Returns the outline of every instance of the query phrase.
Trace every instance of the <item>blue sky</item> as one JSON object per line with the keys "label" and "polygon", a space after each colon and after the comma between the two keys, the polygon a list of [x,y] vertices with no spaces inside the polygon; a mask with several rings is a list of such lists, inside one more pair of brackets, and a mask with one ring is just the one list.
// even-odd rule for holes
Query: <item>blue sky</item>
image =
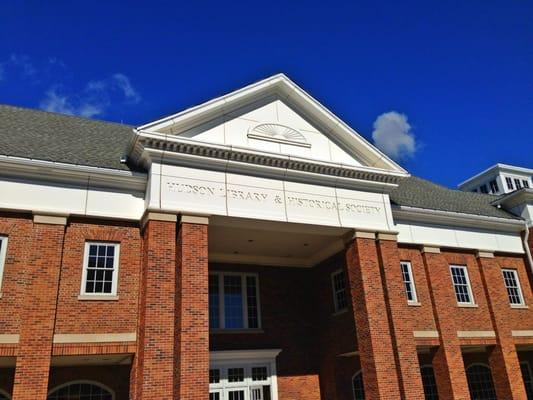
{"label": "blue sky", "polygon": [[533,1],[432,1],[262,2],[183,2],[148,2],[4,1],[0,13],[0,103],[52,110],[131,124],[140,124],[210,99],[279,72],[285,73],[369,140],[374,140],[413,174],[453,187],[467,177],[497,162],[533,167]]}

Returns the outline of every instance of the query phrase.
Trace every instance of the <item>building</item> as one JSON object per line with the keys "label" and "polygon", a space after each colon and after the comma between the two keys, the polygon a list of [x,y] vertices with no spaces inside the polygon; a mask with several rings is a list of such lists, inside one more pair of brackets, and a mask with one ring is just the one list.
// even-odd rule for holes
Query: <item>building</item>
{"label": "building", "polygon": [[277,75],[214,100],[139,127],[102,122],[0,105],[0,398],[17,400],[56,399],[306,400],[335,399],[532,399],[533,301],[529,228],[524,218],[514,213],[528,194],[494,203],[497,197],[445,188],[410,175],[282,74]]}
{"label": "building", "polygon": [[489,168],[459,184],[459,189],[466,191],[479,192],[479,193],[500,195],[509,193],[524,188],[533,188],[533,183],[532,179],[533,173],[533,169],[514,166],[503,164],[497,164]]}

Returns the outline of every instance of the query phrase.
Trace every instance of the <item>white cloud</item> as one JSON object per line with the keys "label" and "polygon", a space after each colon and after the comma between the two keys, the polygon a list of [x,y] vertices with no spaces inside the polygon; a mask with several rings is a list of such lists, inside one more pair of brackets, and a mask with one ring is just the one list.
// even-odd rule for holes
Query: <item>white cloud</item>
{"label": "white cloud", "polygon": [[36,72],[36,69],[28,56],[23,54],[17,54],[13,53],[6,59],[0,62],[0,81],[6,79],[9,75],[14,74],[26,78],[34,76]]}
{"label": "white cloud", "polygon": [[40,108],[48,111],[80,116],[85,117],[92,117],[104,114],[113,104],[136,103],[140,102],[141,97],[131,83],[130,79],[125,75],[121,73],[116,73],[107,78],[88,82],[85,86],[79,93],[71,94],[67,94],[56,85],[47,91],[43,99],[40,104]]}
{"label": "white cloud", "polygon": [[407,116],[394,111],[389,111],[378,116],[373,125],[372,137],[376,146],[393,159],[398,160],[408,158],[413,156],[417,149],[416,138],[412,132],[412,128],[408,121]]}
{"label": "white cloud", "polygon": [[102,104],[92,103],[86,99],[76,99],[60,93],[57,88],[52,88],[46,92],[44,99],[41,102],[39,107],[46,111],[72,115],[76,115],[89,118],[102,114],[104,110]]}

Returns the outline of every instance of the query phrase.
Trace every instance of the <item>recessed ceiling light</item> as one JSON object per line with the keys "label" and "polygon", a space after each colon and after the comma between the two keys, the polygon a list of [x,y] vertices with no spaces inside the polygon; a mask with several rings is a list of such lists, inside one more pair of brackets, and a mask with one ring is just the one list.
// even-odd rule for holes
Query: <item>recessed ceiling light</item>
{"label": "recessed ceiling light", "polygon": [[252,239],[248,239],[249,244],[250,243],[254,242],[254,240]]}
{"label": "recessed ceiling light", "polygon": [[303,246],[305,247],[309,246],[309,243],[304,243]]}
{"label": "recessed ceiling light", "polygon": [[239,254],[239,252],[238,251],[234,251],[233,254]]}

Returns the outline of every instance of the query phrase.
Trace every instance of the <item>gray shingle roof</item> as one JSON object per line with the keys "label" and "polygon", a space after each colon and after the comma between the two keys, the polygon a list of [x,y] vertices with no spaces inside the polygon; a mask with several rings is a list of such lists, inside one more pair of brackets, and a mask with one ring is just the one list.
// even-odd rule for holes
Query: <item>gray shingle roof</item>
{"label": "gray shingle roof", "polygon": [[[5,105],[0,105],[0,154],[19,157],[122,170],[127,170],[131,167],[119,162],[125,152],[134,132],[132,126],[94,120]],[[452,190],[417,177],[410,177],[402,180],[399,186],[390,195],[392,202],[398,205],[503,218],[518,218],[509,213],[493,206],[489,203],[495,200],[495,196]]]}
{"label": "gray shingle roof", "polygon": [[453,190],[420,178],[412,176],[401,181],[398,188],[394,189],[390,195],[391,201],[396,205],[415,207],[436,210],[462,213],[495,217],[521,219],[509,213],[490,204],[498,196]]}
{"label": "gray shingle roof", "polygon": [[128,144],[133,135],[132,126],[94,120],[35,110],[4,105],[0,105],[0,154],[41,160],[122,170],[130,169],[126,165],[119,162],[125,152]]}

